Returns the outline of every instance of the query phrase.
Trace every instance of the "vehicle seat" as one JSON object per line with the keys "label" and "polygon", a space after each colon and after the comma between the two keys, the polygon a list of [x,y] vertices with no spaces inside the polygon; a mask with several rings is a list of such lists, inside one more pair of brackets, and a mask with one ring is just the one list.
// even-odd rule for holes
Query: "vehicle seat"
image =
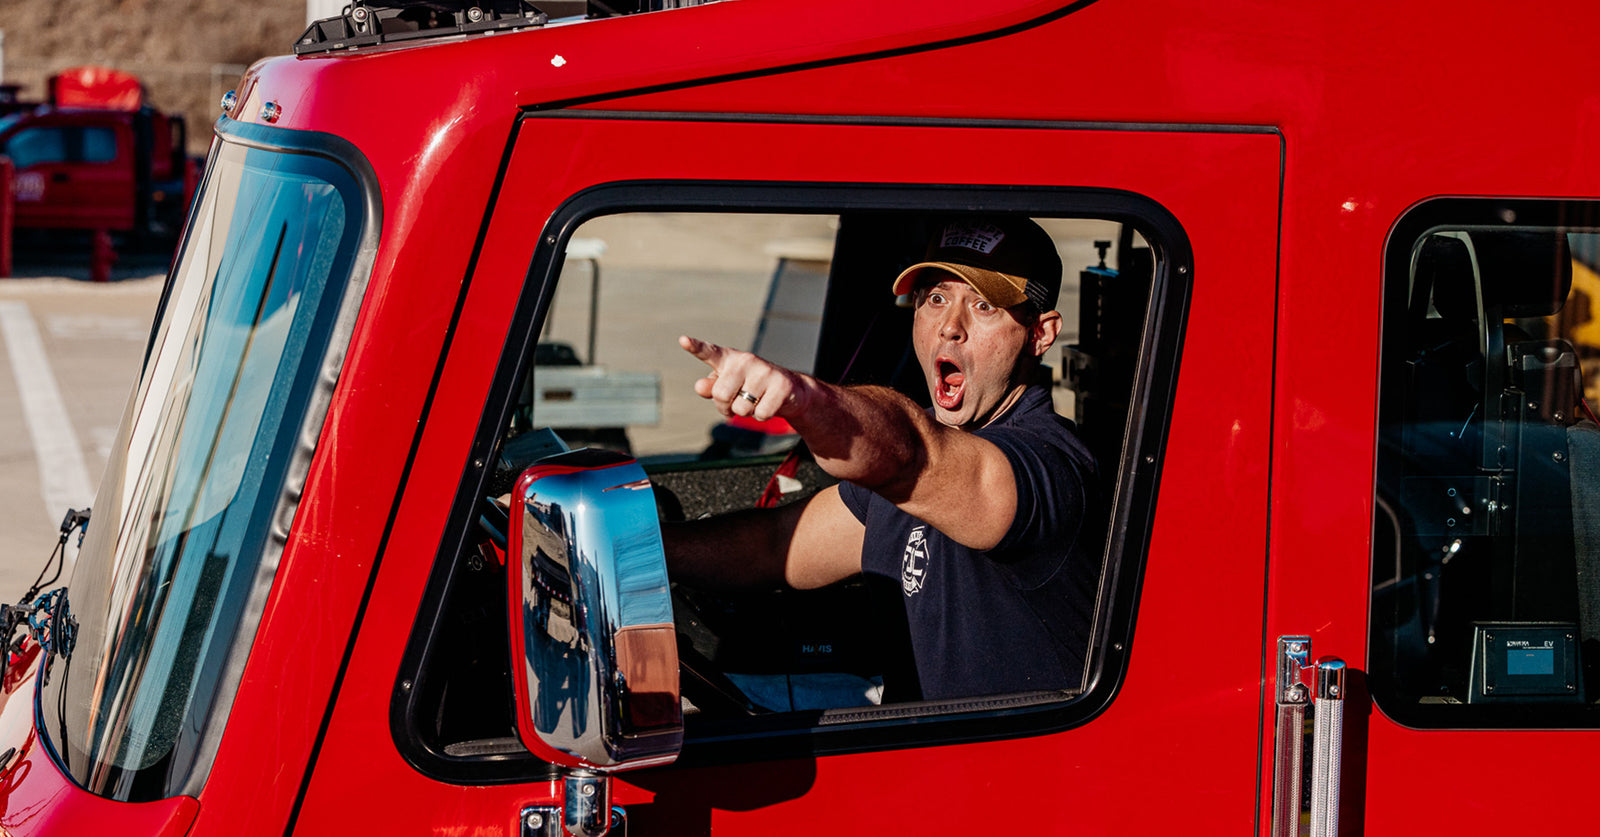
{"label": "vehicle seat", "polygon": [[1472,451],[1482,416],[1482,368],[1485,351],[1477,275],[1468,241],[1449,235],[1431,235],[1422,243],[1415,260],[1408,315],[1408,334],[1412,335],[1408,372],[1404,443],[1408,456],[1429,462],[1429,470],[1448,473],[1470,468],[1477,457]]}
{"label": "vehicle seat", "polygon": [[1500,505],[1510,504],[1510,512],[1491,522],[1510,537],[1497,537],[1495,588],[1490,619],[1580,621],[1579,602],[1575,591],[1579,557],[1574,551],[1574,482],[1568,441],[1569,427],[1576,423],[1581,381],[1575,346],[1563,339],[1532,339],[1507,320],[1514,318],[1542,318],[1556,314],[1565,303],[1572,282],[1571,255],[1564,233],[1482,232],[1471,235],[1479,276],[1485,347],[1484,382],[1486,423],[1481,462],[1500,490]]}

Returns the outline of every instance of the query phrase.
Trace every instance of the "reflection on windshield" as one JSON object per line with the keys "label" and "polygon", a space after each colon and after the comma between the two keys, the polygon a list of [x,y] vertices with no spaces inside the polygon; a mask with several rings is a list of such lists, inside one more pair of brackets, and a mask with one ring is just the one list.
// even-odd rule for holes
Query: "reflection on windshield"
{"label": "reflection on windshield", "polygon": [[[150,356],[123,420],[71,588],[73,608],[82,622],[79,644],[63,675],[50,680],[45,707],[59,706],[58,718],[45,713],[58,753],[76,778],[97,793],[124,799],[152,798],[178,792],[189,773],[215,697],[231,693],[240,660],[229,660],[245,599],[252,589],[327,339],[357,238],[360,203],[348,173],[322,159],[222,146],[171,288]],[[289,520],[271,533],[281,544]]]}

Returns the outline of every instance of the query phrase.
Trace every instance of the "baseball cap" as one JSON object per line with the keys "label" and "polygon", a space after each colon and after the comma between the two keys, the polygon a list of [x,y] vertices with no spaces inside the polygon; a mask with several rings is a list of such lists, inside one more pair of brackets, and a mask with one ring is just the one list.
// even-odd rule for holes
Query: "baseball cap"
{"label": "baseball cap", "polygon": [[1040,312],[1052,310],[1059,294],[1062,266],[1053,239],[1033,221],[1019,217],[987,217],[951,220],[940,225],[928,244],[924,260],[905,269],[894,281],[892,288],[896,295],[910,293],[918,277],[926,270],[941,270],[964,280],[993,305],[1008,308],[1028,301]]}

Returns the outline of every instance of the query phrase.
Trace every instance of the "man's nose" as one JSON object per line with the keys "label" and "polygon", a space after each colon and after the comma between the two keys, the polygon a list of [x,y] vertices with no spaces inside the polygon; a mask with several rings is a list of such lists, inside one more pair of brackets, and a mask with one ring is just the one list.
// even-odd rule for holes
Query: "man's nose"
{"label": "man's nose", "polygon": [[939,337],[949,340],[958,341],[963,340],[966,332],[964,319],[966,313],[958,306],[953,306],[943,314],[939,326]]}

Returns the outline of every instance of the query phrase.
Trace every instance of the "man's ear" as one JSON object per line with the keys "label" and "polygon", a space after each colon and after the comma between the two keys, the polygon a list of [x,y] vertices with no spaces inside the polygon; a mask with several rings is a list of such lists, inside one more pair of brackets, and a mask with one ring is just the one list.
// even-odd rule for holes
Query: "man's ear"
{"label": "man's ear", "polygon": [[1062,327],[1062,315],[1057,311],[1052,310],[1041,314],[1030,328],[1031,353],[1036,357],[1043,357],[1058,337]]}

